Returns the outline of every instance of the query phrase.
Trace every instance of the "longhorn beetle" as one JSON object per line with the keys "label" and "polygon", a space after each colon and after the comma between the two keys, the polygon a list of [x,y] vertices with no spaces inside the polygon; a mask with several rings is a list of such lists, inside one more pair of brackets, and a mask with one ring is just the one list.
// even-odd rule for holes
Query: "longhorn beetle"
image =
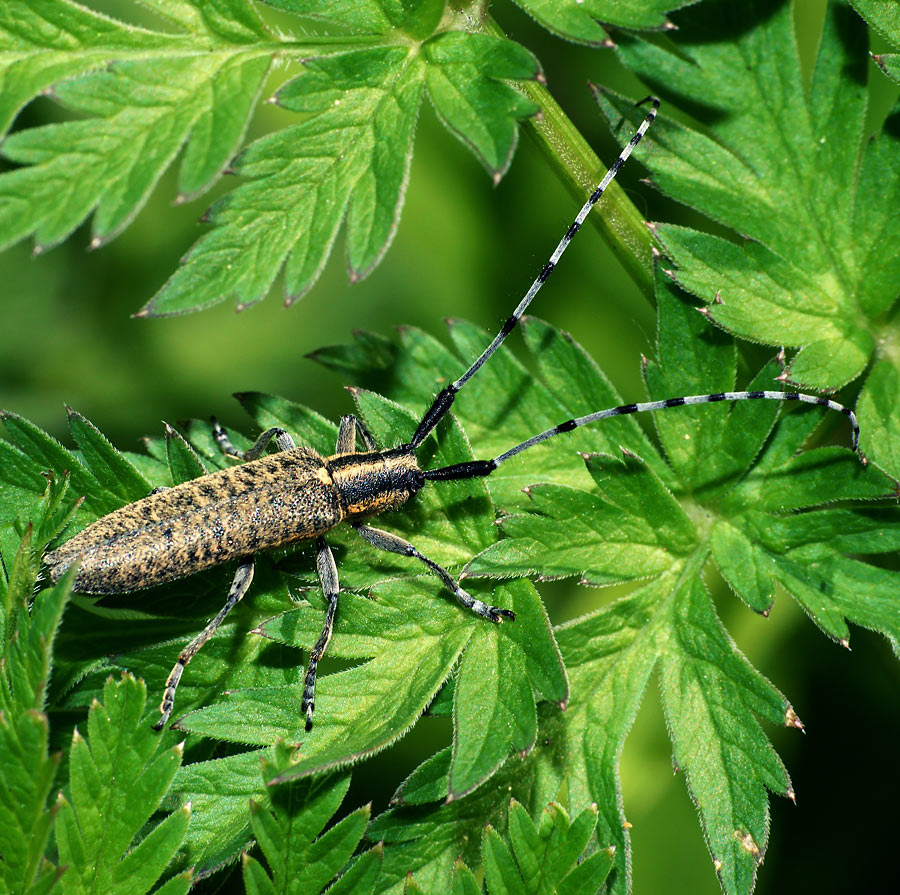
{"label": "longhorn beetle", "polygon": [[[415,452],[450,409],[457,394],[504,342],[555,267],[569,243],[655,118],[659,100],[646,98],[653,106],[618,158],[580,210],[530,288],[493,340],[460,377],[443,388],[425,413],[409,442],[382,451],[363,423],[351,414],[341,419],[334,455],[324,458],[310,448],[296,445],[290,435],[279,427],[266,430],[247,451],[239,453],[214,419],[214,439],[224,452],[245,462],[166,489],[160,489],[99,519],[45,557],[54,581],[77,562],[74,589],[86,593],[123,593],[164,583],[234,559],[239,563],[224,607],[181,653],[167,681],[155,729],[162,729],[173,711],[175,693],[185,667],[248,590],[253,576],[253,556],[261,551],[311,539],[316,540],[317,570],[328,605],[322,632],[310,654],[301,705],[307,731],[312,727],[317,666],[331,638],[340,590],[336,563],[323,535],[346,520],[366,542],[379,549],[412,557],[428,567],[464,607],[494,623],[515,619],[513,611],[489,605],[467,593],[453,576],[402,538],[366,524],[366,518],[401,506],[429,482],[487,476],[510,458],[554,436],[609,417],[679,406],[752,399],[793,400],[827,407],[847,415],[852,425],[853,450],[858,448],[859,429],[853,411],[826,398],[790,392],[746,391],[696,395],[618,406],[567,421],[531,437],[490,460],[475,460],[435,469],[421,470]],[[272,438],[279,452],[263,455]],[[365,450],[356,451],[356,434],[361,437]]]}

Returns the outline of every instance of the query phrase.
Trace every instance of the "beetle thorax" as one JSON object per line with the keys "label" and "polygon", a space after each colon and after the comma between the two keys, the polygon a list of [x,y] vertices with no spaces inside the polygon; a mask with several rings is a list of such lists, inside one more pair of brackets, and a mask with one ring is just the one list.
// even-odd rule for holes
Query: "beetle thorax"
{"label": "beetle thorax", "polygon": [[396,508],[402,505],[424,485],[425,480],[414,454],[409,449],[397,448],[392,450],[334,455],[325,461],[340,498],[345,514],[350,517],[370,516]]}

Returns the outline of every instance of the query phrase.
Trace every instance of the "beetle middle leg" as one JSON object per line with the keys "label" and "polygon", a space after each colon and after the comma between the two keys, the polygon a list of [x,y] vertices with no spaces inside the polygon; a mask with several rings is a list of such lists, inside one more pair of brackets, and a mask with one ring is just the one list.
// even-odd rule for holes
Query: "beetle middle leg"
{"label": "beetle middle leg", "polygon": [[215,417],[212,417],[213,437],[219,447],[226,456],[233,457],[244,462],[252,461],[260,457],[271,439],[274,437],[279,451],[295,449],[296,445],[290,434],[280,427],[272,427],[261,434],[250,448],[242,452],[235,447],[228,436]]}
{"label": "beetle middle leg", "polygon": [[305,679],[301,710],[306,715],[305,730],[310,731],[312,727],[312,719],[315,703],[315,688],[318,664],[323,656],[332,635],[339,593],[339,584],[337,568],[332,551],[323,538],[319,537],[316,542],[317,550],[317,570],[324,594],[328,602],[324,626],[317,642],[311,651]]}
{"label": "beetle middle leg", "polygon": [[396,535],[360,523],[352,525],[363,539],[378,549],[415,558],[423,563],[440,578],[447,588],[461,604],[476,614],[497,623],[501,623],[504,619],[515,620],[515,614],[510,610],[491,606],[473,597],[442,567],[422,554],[412,544]]}
{"label": "beetle middle leg", "polygon": [[158,722],[153,725],[153,729],[160,730],[164,727],[172,713],[176,691],[185,667],[197,652],[212,636],[224,620],[229,611],[241,600],[248,590],[253,578],[254,565],[252,558],[242,562],[237,569],[225,604],[215,617],[194,640],[189,643],[181,653],[167,680],[162,701],[160,705],[161,717]]}

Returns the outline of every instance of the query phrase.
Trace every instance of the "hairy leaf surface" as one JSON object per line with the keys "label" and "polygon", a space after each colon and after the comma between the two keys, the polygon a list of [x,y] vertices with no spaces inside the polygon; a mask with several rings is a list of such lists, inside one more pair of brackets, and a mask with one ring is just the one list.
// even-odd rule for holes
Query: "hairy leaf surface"
{"label": "hairy leaf surface", "polygon": [[[750,340],[797,349],[788,360],[783,379],[803,387],[834,391],[869,370],[858,403],[865,452],[893,476],[899,477],[900,416],[894,307],[900,288],[900,255],[882,249],[900,241],[900,146],[895,109],[878,134],[866,133],[866,27],[850,7],[839,1],[830,4],[809,88],[804,86],[790,4],[777,0],[752,3],[711,3],[679,15],[681,28],[668,46],[623,36],[618,47],[622,60],[666,100],[692,115],[698,124],[692,127],[664,117],[651,132],[643,156],[659,189],[733,231],[728,237],[661,223],[653,228],[676,267],[670,275],[707,304],[704,313],[719,326]],[[611,121],[638,117],[623,101],[610,94],[597,96]]]}

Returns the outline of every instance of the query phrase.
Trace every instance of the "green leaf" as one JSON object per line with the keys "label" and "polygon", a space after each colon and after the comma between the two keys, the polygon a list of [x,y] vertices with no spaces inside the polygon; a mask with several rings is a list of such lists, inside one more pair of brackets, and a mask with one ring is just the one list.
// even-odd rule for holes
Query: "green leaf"
{"label": "green leaf", "polygon": [[87,420],[80,414],[67,407],[69,427],[73,438],[80,449],[83,461],[103,489],[119,497],[125,503],[141,499],[150,492],[151,486],[126,458],[112,446],[110,442]]}
{"label": "green leaf", "polygon": [[[55,440],[28,421],[13,413],[2,411],[0,417],[4,424],[9,442],[31,461],[27,468],[53,471],[60,476],[67,474],[77,494],[84,497],[86,508],[100,515],[121,505],[121,499],[107,491],[95,478],[73,453],[64,448]],[[20,485],[18,481],[10,484]]]}
{"label": "green leaf", "polygon": [[[573,431],[518,457],[484,480],[430,483],[403,510],[377,518],[456,574],[469,565],[465,585],[477,598],[516,610],[517,620],[497,627],[460,609],[439,582],[412,559],[375,551],[351,531],[330,533],[342,585],[333,640],[320,669],[315,727],[306,734],[299,710],[303,655],[321,634],[323,613],[311,544],[259,557],[252,590],[186,670],[178,698],[180,723],[195,735],[194,764],[180,771],[163,803],[167,812],[191,802],[192,818],[175,865],[205,873],[231,860],[251,839],[250,797],[272,818],[277,788],[359,761],[396,742],[438,697],[441,712],[452,710],[453,742],[410,776],[391,809],[365,833],[371,842],[385,838],[382,890],[444,892],[471,884],[456,860],[477,869],[484,826],[490,822],[524,880],[528,829],[510,826],[509,799],[514,796],[534,819],[554,799],[575,819],[596,802],[596,831],[571,882],[571,891],[587,891],[604,849],[616,847],[607,887],[621,893],[629,887],[629,843],[618,768],[622,747],[654,671],[663,674],[663,704],[677,757],[726,891],[748,892],[767,844],[768,791],[790,795],[790,783],[759,722],[798,726],[792,705],[743,657],[724,629],[704,586],[712,559],[742,601],[763,612],[776,585],[782,585],[829,636],[845,641],[851,624],[864,625],[899,643],[896,572],[860,558],[896,550],[900,539],[894,481],[838,446],[817,446],[824,420],[840,426],[834,437],[849,440],[842,416],[821,408],[749,402],[661,410],[655,416],[661,452],[633,420],[617,418]],[[589,410],[592,387],[613,405],[621,401],[579,346],[539,320],[526,324],[527,363],[503,349],[454,401],[454,416],[443,421],[416,454],[424,470],[497,454],[523,438]],[[54,689],[65,712],[92,704],[112,663],[144,675],[158,695],[180,647],[222,606],[231,570],[221,568],[141,594],[120,595],[98,605],[80,599],[70,610],[55,647]],[[333,352],[346,367],[378,365],[396,400],[355,389],[356,410],[382,445],[406,442],[433,396],[490,338],[473,326],[454,321],[450,348],[416,330],[402,330],[396,349]],[[703,318],[661,276],[657,357],[646,365],[652,398],[672,397],[665,387],[702,393],[704,376],[723,388],[736,382],[736,354],[726,337],[703,338]],[[544,576],[579,576],[598,584],[634,582],[628,595],[557,631],[559,651],[540,598],[522,574],[532,569]],[[122,503],[101,486],[118,461],[94,442],[93,469],[19,418],[7,418],[12,456],[57,472],[77,463],[93,497]],[[288,401],[253,394],[241,398],[261,426],[280,425],[325,453],[334,449],[335,425]],[[201,735],[269,747],[280,738],[301,748],[268,788],[260,783],[259,762],[273,753],[242,751],[211,761]],[[193,455],[168,436],[182,463],[225,464],[206,423],[191,423],[184,430]],[[60,485],[46,500],[55,510],[34,526],[34,544],[58,530],[70,503]],[[246,887],[269,892],[273,876],[255,858],[246,862]],[[175,472],[154,458],[147,484],[169,484]],[[28,476],[10,490],[31,506],[38,500]],[[763,387],[779,367],[769,364],[750,381]],[[33,577],[14,584],[22,599],[33,592]],[[100,515],[85,504],[76,512],[79,524]],[[476,573],[505,579],[502,583],[472,581]]]}
{"label": "green leaf", "polygon": [[[297,299],[317,281],[344,220],[350,278],[364,277],[381,259],[396,231],[408,178],[416,119],[426,89],[447,126],[469,145],[496,178],[507,169],[516,141],[518,121],[539,111],[508,82],[538,78],[541,69],[531,53],[507,39],[481,33],[480,18],[461,10],[446,14],[445,2],[314,3],[286,0],[272,4],[302,19],[279,21],[279,29],[270,28],[247,0],[221,0],[215,3],[147,3],[159,17],[160,27],[134,27],[65,0],[11,0],[0,14],[0,135],[6,132],[21,107],[45,94],[79,116],[7,135],[2,154],[16,166],[0,175],[0,247],[33,237],[38,252],[58,244],[92,215],[92,247],[98,247],[128,227],[167,170],[181,154],[177,201],[183,202],[209,190],[227,169],[247,179],[209,209],[204,220],[217,225],[190,250],[184,264],[139,314],[171,315],[206,307],[234,296],[240,308],[263,298],[283,269],[288,304]],[[278,89],[277,102],[296,117],[295,122],[244,147],[248,125],[274,61],[299,64],[303,70]],[[320,21],[325,29],[309,29],[309,19]],[[335,37],[334,28],[358,33]]]}
{"label": "green leaf", "polygon": [[0,886],[5,891],[21,893],[47,892],[54,884],[60,871],[44,858],[55,812],[46,805],[58,770],[60,756],[49,752],[50,724],[45,710],[47,685],[51,670],[54,639],[69,598],[70,578],[65,578],[46,591],[29,607],[37,573],[32,553],[32,531],[30,527],[19,549],[8,584],[0,578],[0,590],[5,590],[6,636],[0,668],[0,766],[4,767],[0,780]]}
{"label": "green leaf", "polygon": [[900,370],[890,359],[880,359],[875,362],[860,394],[857,409],[861,430],[867,433],[862,442],[871,461],[877,464],[896,477],[900,464]]}
{"label": "green leaf", "polygon": [[173,485],[177,485],[203,475],[208,471],[197,454],[180,433],[167,424],[166,429],[166,457],[170,471]]}
{"label": "green leaf", "polygon": [[485,831],[482,842],[486,878],[490,895],[513,895],[520,892],[529,895],[550,895],[575,892],[596,893],[612,867],[612,851],[594,854],[585,862],[578,863],[594,832],[597,816],[596,806],[587,809],[571,823],[561,804],[553,802],[543,810],[538,824],[534,823],[521,803],[514,801],[510,805],[508,833],[511,847],[489,825]]}
{"label": "green leaf", "polygon": [[181,767],[170,790],[168,800],[177,800],[177,804],[191,804],[192,814],[183,849],[185,863],[194,867],[197,874],[206,874],[222,866],[245,848],[251,837],[249,804],[251,799],[260,804],[267,802],[271,790],[261,784],[260,763],[265,754],[264,749],[230,755],[224,758],[194,761]]}
{"label": "green leaf", "polygon": [[[537,111],[497,78],[535,78],[538,63],[523,49],[505,40],[450,31],[425,44],[421,53],[396,45],[363,48],[305,60],[305,72],[278,90],[278,103],[305,118],[303,122],[260,140],[247,149],[234,164],[235,172],[251,179],[213,207],[208,220],[220,226],[200,240],[181,269],[143,311],[154,315],[178,313],[216,303],[233,294],[241,307],[263,298],[283,265],[288,304],[303,295],[318,278],[345,217],[347,222],[347,259],[351,279],[363,278],[378,262],[394,237],[411,160],[414,128],[425,85],[445,121],[479,152],[489,169],[502,174],[514,146],[516,121]],[[465,86],[448,89],[462,77]]]}
{"label": "green leaf", "polygon": [[632,29],[666,29],[672,27],[665,14],[688,4],[691,0],[629,0],[625,3],[614,0],[515,0],[519,5],[545,27],[565,38],[585,43],[599,45],[609,40],[601,23]]}
{"label": "green leaf", "polygon": [[[192,56],[189,46],[181,45],[182,59],[175,53],[162,68],[158,60],[118,61],[114,66],[57,84],[53,94],[64,105],[92,117],[18,131],[3,142],[4,157],[23,166],[0,177],[0,198],[4,212],[0,219],[0,244],[8,245],[32,235],[40,251],[63,241],[93,211],[93,246],[99,246],[123,230],[143,206],[157,181],[187,141],[192,141],[183,161],[180,185],[184,198],[207,189],[219,176],[244,135],[247,120],[270,64],[267,56],[234,47],[223,50],[207,40],[193,46],[207,51]],[[155,39],[148,47],[138,42],[134,49],[152,50]],[[218,104],[229,107],[228,114],[219,114]]]}
{"label": "green leaf", "polygon": [[[487,548],[467,565],[468,574],[502,578],[524,568],[547,578],[581,575],[584,582],[605,585],[648,577],[651,583],[597,615],[598,634],[564,648],[574,702],[577,687],[592,695],[589,722],[570,706],[566,713],[567,737],[587,738],[589,759],[572,757],[576,782],[569,778],[570,805],[599,802],[599,840],[617,845],[616,865],[624,872],[627,848],[617,790],[617,756],[652,668],[659,668],[665,710],[677,760],[696,804],[723,887],[730,892],[750,892],[768,837],[767,790],[792,795],[787,775],[756,719],[794,725],[791,705],[742,657],[724,631],[701,584],[701,570],[711,556],[737,595],[756,611],[768,613],[776,583],[782,584],[825,631],[840,641],[847,637],[847,620],[879,631],[897,643],[896,573],[840,556],[845,547],[873,552],[893,549],[896,509],[871,517],[859,508],[816,509],[829,502],[885,499],[895,492],[894,482],[841,447],[819,447],[796,453],[821,420],[821,410],[783,411],[774,427],[775,401],[685,408],[656,413],[656,426],[676,477],[668,488],[643,460],[626,451],[621,461],[602,454],[586,457],[594,488],[548,484],[532,486],[530,511],[505,517],[500,525],[507,538]],[[734,347],[719,335],[706,343],[696,332],[700,316],[662,280],[659,293],[659,360],[647,363],[647,380],[654,400],[702,390],[705,379],[713,389],[733,389],[735,365]],[[555,384],[560,393],[577,389],[561,374]],[[572,666],[598,661],[590,677]],[[582,628],[563,626],[561,637]]]}
{"label": "green leaf", "polygon": [[457,799],[487,779],[507,758],[510,746],[522,754],[530,752],[535,743],[537,722],[535,696],[539,695],[564,707],[568,697],[568,689],[560,657],[554,643],[545,610],[536,592],[522,582],[494,591],[495,596],[506,595],[503,605],[516,611],[516,623],[502,628],[478,626],[461,660],[456,680],[454,700],[454,741],[449,780],[449,796]]}
{"label": "green leaf", "polygon": [[[729,237],[661,224],[654,229],[675,267],[670,275],[707,304],[704,314],[719,326],[750,340],[799,349],[788,361],[783,379],[808,388],[835,389],[860,376],[874,357],[876,378],[865,385],[860,410],[865,406],[869,424],[863,429],[863,449],[878,454],[877,462],[896,478],[896,411],[884,397],[889,368],[897,376],[889,311],[897,299],[900,270],[896,255],[881,250],[900,239],[900,224],[894,210],[900,201],[900,145],[896,139],[895,112],[871,140],[865,131],[866,95],[864,90],[866,27],[845,2],[830,3],[809,90],[804,87],[790,5],[773,0],[753,5],[721,1],[679,13],[679,30],[668,46],[623,36],[618,49],[623,61],[666,99],[694,115],[706,131],[662,118],[649,134],[644,157],[660,190],[735,232]],[[611,122],[640,116],[614,95],[599,95],[601,106]]]}
{"label": "green leaf", "polygon": [[[876,30],[895,47],[900,48],[900,15],[895,4],[881,0],[850,0],[857,12]],[[885,54],[872,54],[873,59],[887,76],[900,84],[900,53],[887,53]]]}
{"label": "green leaf", "polygon": [[[787,711],[785,699],[739,654],[717,620],[710,601],[698,579],[694,579],[673,590],[669,639],[673,651],[661,657],[659,669],[663,705],[673,744],[676,763],[685,774],[686,783],[700,815],[716,870],[726,891],[751,891],[758,866],[763,857],[770,828],[766,789],[794,798],[786,771],[753,715],[762,715],[774,723],[784,722]],[[723,792],[723,781],[729,781],[729,792]]]}
{"label": "green leaf", "polygon": [[426,81],[430,97],[441,119],[474,150],[497,181],[509,166],[517,139],[517,120],[539,113],[539,109],[504,81],[534,79],[541,76],[537,60],[523,47],[504,40],[486,35],[467,35],[461,32],[444,32],[426,43],[423,48],[424,56],[430,64],[426,71]]}
{"label": "green leaf", "polygon": [[[87,740],[76,729],[70,754],[70,796],[58,799],[57,837],[60,862],[68,867],[59,884],[65,893],[112,891],[148,892],[154,887],[179,848],[189,824],[190,806],[177,810],[146,831],[145,826],[157,809],[180,765],[183,746],[160,749],[160,737],[151,730],[144,713],[146,691],[144,685],[127,674],[117,683],[110,678],[103,690],[103,703],[95,702],[89,714]],[[182,876],[167,889],[185,893],[190,889],[190,876]]]}
{"label": "green leaf", "polygon": [[[345,776],[302,780],[274,789],[269,807],[251,801],[251,821],[253,833],[266,860],[269,870],[268,875],[259,862],[245,853],[243,863],[245,886],[249,892],[297,894],[318,893],[342,871],[359,844],[368,822],[369,809],[363,808],[349,814],[323,834],[323,829],[342,802],[349,786],[349,778]],[[360,855],[351,868],[328,891],[333,893],[344,892],[372,893],[379,869],[381,850],[376,848]],[[267,785],[290,765],[290,749],[280,745],[273,757],[262,759],[263,780]]]}

